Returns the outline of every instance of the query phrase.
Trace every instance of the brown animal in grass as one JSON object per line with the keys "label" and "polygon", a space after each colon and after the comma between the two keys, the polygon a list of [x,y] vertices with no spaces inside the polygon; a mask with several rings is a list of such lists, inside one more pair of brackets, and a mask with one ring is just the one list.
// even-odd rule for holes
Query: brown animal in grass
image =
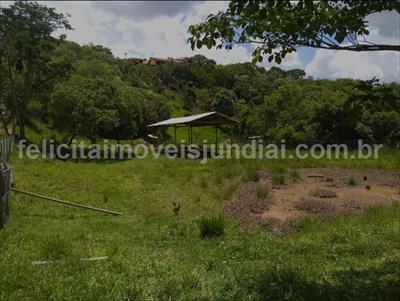
{"label": "brown animal in grass", "polygon": [[173,212],[175,216],[178,216],[180,208],[181,207],[180,204],[176,204],[175,202],[172,202],[173,208]]}

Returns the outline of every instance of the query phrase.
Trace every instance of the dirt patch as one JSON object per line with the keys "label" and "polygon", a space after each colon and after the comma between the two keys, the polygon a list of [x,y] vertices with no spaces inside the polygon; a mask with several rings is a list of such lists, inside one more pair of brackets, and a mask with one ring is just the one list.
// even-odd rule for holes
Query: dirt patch
{"label": "dirt patch", "polygon": [[[301,179],[294,183],[289,183],[285,186],[273,186],[269,176],[263,175],[258,183],[252,182],[243,184],[234,195],[232,201],[226,205],[225,209],[229,216],[242,220],[262,222],[269,229],[278,235],[293,231],[296,223],[300,218],[307,216],[314,216],[323,220],[330,220],[340,215],[351,214],[356,214],[365,207],[400,202],[400,173],[377,170],[356,170],[333,168],[326,169],[320,168],[318,169],[304,169],[298,170]],[[262,199],[257,196],[257,189],[261,185],[265,185],[269,192],[266,198]],[[355,179],[355,184],[349,185],[349,178]]]}
{"label": "dirt patch", "polygon": [[326,189],[318,188],[312,191],[311,192],[311,196],[319,198],[332,198],[337,197],[337,196],[336,192]]}
{"label": "dirt patch", "polygon": [[260,187],[264,187],[269,193],[272,187],[268,177],[262,176],[258,182],[251,182],[245,183],[239,187],[233,196],[232,201],[225,205],[225,209],[228,216],[241,220],[258,219],[260,214],[261,214],[267,210],[268,206],[271,205],[271,194],[267,193],[264,198],[260,197],[258,191]]}
{"label": "dirt patch", "polygon": [[343,210],[331,202],[325,201],[326,200],[314,199],[303,199],[294,203],[294,207],[295,209],[305,211],[318,217],[324,219],[332,219],[336,217],[341,213],[344,213],[345,210]]}

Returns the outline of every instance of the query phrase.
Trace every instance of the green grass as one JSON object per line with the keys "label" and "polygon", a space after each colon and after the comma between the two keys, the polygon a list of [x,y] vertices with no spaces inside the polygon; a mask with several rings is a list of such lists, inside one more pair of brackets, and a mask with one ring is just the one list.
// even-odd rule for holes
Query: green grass
{"label": "green grass", "polygon": [[[256,170],[277,172],[304,167],[330,166],[365,168],[400,169],[399,152],[387,152],[378,160],[213,160],[204,165],[194,160],[145,159],[141,160],[89,162],[67,162],[44,160],[18,160],[15,155],[12,161],[15,185],[19,188],[59,198],[123,212],[123,216],[112,216],[60,205],[16,194],[12,197],[10,222],[0,233],[0,300],[252,300],[396,300],[400,260],[399,209],[397,205],[368,209],[357,217],[343,217],[328,224],[310,219],[303,220],[297,225],[299,232],[280,238],[269,233],[260,225],[244,226],[233,220],[225,218],[224,235],[213,239],[204,239],[199,235],[198,220],[203,217],[222,216],[224,203],[236,189],[240,181],[255,179]],[[93,262],[80,261],[80,258],[108,256],[108,260]],[[49,265],[35,266],[30,263],[37,260],[57,260]],[[178,217],[173,214],[172,201],[182,205]]]}

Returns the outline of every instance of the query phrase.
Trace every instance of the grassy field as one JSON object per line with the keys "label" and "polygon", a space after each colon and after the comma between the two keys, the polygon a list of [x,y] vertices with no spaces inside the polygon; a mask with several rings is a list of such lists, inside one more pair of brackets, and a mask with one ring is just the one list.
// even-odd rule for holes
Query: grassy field
{"label": "grassy field", "polygon": [[[387,152],[378,160],[270,160],[213,160],[203,165],[196,161],[185,160],[153,159],[105,162],[68,162],[44,160],[20,160],[14,157],[12,162],[14,182],[18,188],[78,202],[124,212],[124,216],[112,216],[63,206],[16,194],[12,198],[11,221],[0,233],[0,300],[256,300],[398,300],[400,265],[399,209],[396,205],[368,209],[357,217],[342,217],[330,223],[309,219],[299,222],[297,232],[281,238],[256,225],[241,225],[235,220],[225,218],[225,234],[220,238],[205,239],[200,236],[198,221],[204,217],[215,217],[223,215],[223,206],[240,182],[251,180],[257,170],[286,169],[303,167],[332,166],[363,168],[400,169],[400,152]],[[107,255],[109,260],[89,262],[80,259]],[[54,260],[53,264],[34,266],[31,262],[37,260]],[[179,216],[174,216],[171,202],[179,203],[181,207]]]}

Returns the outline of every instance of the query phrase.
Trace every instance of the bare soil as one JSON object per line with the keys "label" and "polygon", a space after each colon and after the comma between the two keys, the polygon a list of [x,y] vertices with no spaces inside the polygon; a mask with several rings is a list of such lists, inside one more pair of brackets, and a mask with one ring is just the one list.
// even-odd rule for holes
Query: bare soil
{"label": "bare soil", "polygon": [[[225,207],[228,216],[245,221],[254,221],[262,223],[279,236],[295,230],[295,225],[298,220],[306,216],[313,216],[325,220],[329,220],[341,215],[356,214],[363,208],[395,202],[400,202],[400,172],[393,172],[381,170],[358,170],[334,168],[319,168],[317,169],[299,169],[300,179],[297,183],[292,182],[286,185],[276,186],[271,184],[271,175],[261,173],[259,182],[253,182],[245,183],[237,190],[232,199]],[[265,187],[269,191],[264,200],[258,197],[257,190],[260,185]],[[354,178],[356,185],[349,185],[349,178]]]}

